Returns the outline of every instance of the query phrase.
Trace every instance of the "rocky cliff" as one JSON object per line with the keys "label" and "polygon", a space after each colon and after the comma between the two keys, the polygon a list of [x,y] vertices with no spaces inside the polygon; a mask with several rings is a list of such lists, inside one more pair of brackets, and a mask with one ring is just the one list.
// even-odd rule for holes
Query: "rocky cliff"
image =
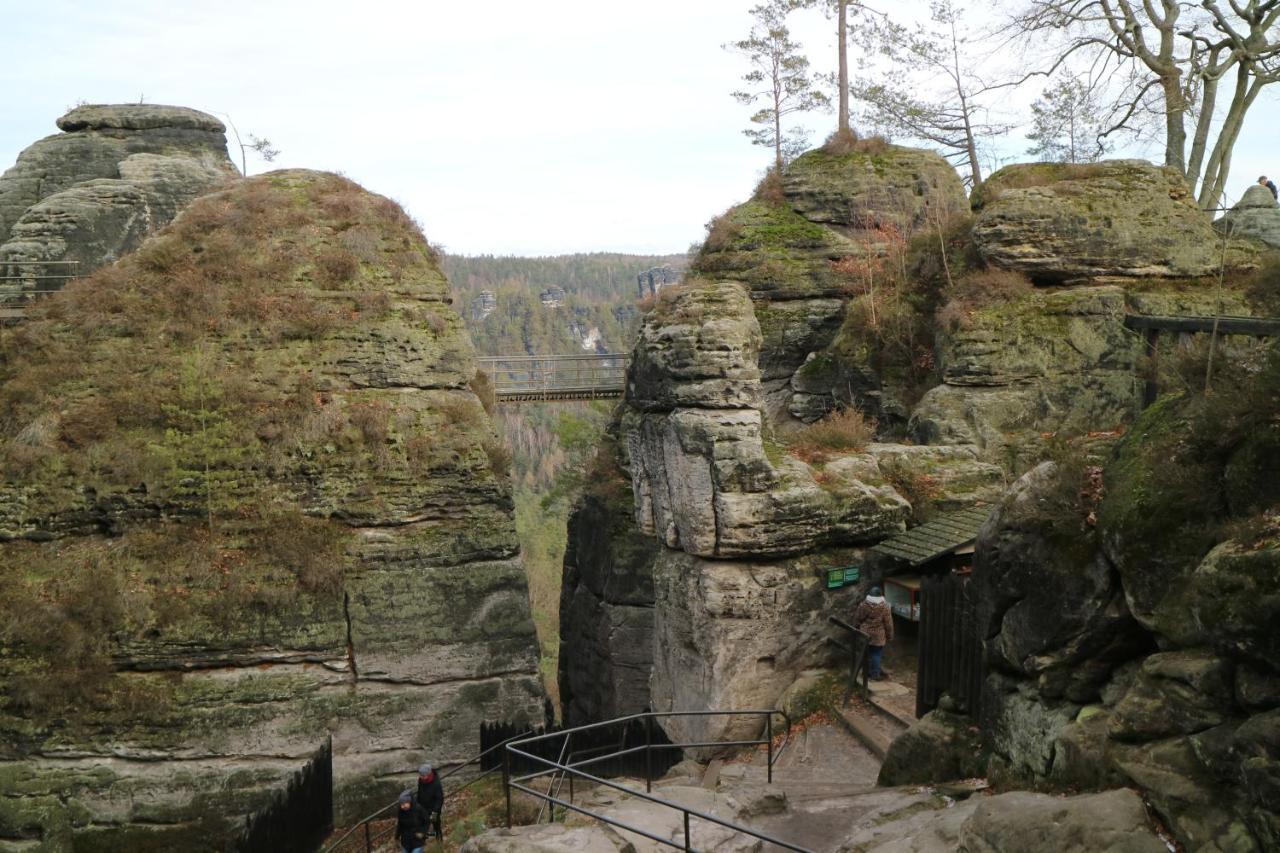
{"label": "rocky cliff", "polygon": [[1146,411],[1093,475],[1081,472],[1079,459],[1045,464],[1022,477],[989,520],[979,540],[974,580],[986,609],[988,677],[981,722],[993,780],[1008,785],[1094,790],[1119,785],[1138,787],[1188,851],[1261,851],[1280,846],[1280,652],[1273,634],[1280,607],[1280,494],[1273,474],[1280,469],[1280,349],[1275,348],[1247,373],[1220,377],[1215,393],[1169,396]]}
{"label": "rocky cliff", "polygon": [[[82,275],[135,249],[145,237],[164,226],[189,202],[239,173],[228,158],[224,125],[213,116],[184,107],[140,104],[136,105],[88,105],[75,108],[56,121],[62,132],[38,141],[21,152],[15,165],[0,176],[0,271],[8,269],[10,275],[40,273],[41,267],[4,267],[4,261],[76,261]],[[28,289],[57,288],[62,280],[35,276],[22,285]],[[65,268],[48,267],[49,275],[63,274]]]}
{"label": "rocky cliff", "polygon": [[386,802],[424,758],[443,764],[475,754],[480,719],[541,719],[543,698],[506,473],[494,467],[496,435],[470,385],[473,352],[432,251],[399,206],[334,175],[294,171],[260,175],[199,199],[139,250],[38,305],[28,322],[4,334],[0,375],[0,573],[1,597],[0,840],[20,849],[161,849],[220,842],[324,740],[332,735],[340,820]]}

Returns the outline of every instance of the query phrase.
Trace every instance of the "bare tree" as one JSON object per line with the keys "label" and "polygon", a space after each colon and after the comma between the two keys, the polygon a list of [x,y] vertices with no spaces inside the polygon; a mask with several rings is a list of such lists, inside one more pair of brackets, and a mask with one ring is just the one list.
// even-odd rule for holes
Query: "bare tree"
{"label": "bare tree", "polygon": [[938,146],[946,157],[968,171],[967,183],[976,186],[982,182],[980,151],[985,140],[1008,131],[1012,125],[992,120],[988,103],[1006,84],[985,79],[977,71],[984,63],[974,50],[973,40],[961,24],[962,10],[948,0],[933,0],[929,24],[911,28],[900,25],[887,16],[867,17],[860,33],[868,50],[880,53],[910,77],[889,83],[866,83],[853,86],[853,95],[868,105],[870,121],[897,136],[905,136]]}
{"label": "bare tree", "polygon": [[[1280,79],[1280,0],[1228,0],[1225,11],[1218,0],[1141,0],[1025,0],[1014,22],[1025,41],[1050,52],[1050,71],[1074,55],[1087,55],[1093,63],[1127,71],[1107,105],[1108,133],[1128,128],[1151,112],[1163,122],[1164,164],[1184,174],[1203,208],[1216,207],[1225,189],[1233,149],[1247,114],[1263,88]],[[1217,102],[1224,79],[1232,81],[1230,101],[1224,107]]]}
{"label": "bare tree", "polygon": [[751,122],[760,126],[743,131],[755,144],[774,148],[776,168],[781,171],[788,156],[804,144],[803,139],[797,140],[796,127],[786,134],[783,129],[783,117],[830,105],[827,96],[816,89],[809,75],[809,61],[800,51],[800,46],[792,40],[785,22],[787,15],[797,5],[791,0],[771,0],[750,10],[755,22],[748,38],[724,46],[747,57],[753,68],[741,78],[753,88],[732,93],[739,102],[748,105],[763,101],[765,105],[751,116]]}

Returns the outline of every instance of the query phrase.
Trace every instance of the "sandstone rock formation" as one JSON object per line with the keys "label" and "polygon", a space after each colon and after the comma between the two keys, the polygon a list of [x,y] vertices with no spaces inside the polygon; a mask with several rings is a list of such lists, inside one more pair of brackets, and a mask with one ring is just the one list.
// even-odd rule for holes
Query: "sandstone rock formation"
{"label": "sandstone rock formation", "polygon": [[12,355],[0,369],[0,472],[0,667],[5,685],[0,707],[0,840],[22,848],[154,849],[221,843],[328,737],[332,735],[338,820],[349,820],[389,801],[424,758],[443,766],[475,754],[482,719],[541,720],[544,699],[508,485],[486,451],[498,440],[469,382],[474,373],[471,348],[431,249],[399,206],[334,175],[276,171],[201,198],[137,252],[43,302],[13,335]]}
{"label": "sandstone rock formation", "polygon": [[[1048,282],[1095,276],[1200,277],[1215,271],[1222,260],[1222,241],[1214,232],[1207,217],[1200,211],[1180,174],[1140,160],[1120,160],[1089,164],[1021,164],[1005,167],[988,178],[973,201],[978,214],[972,235],[984,260],[996,266],[1023,271],[1034,278]],[[1228,256],[1229,265],[1249,259],[1237,249]]]}
{"label": "sandstone rock formation", "polygon": [[[78,273],[85,274],[134,250],[148,236],[167,224],[184,206],[219,183],[239,174],[227,156],[224,125],[212,116],[187,108],[156,105],[93,105],[74,108],[56,122],[64,132],[42,139],[21,152],[15,165],[0,176],[0,271],[6,260],[41,261],[78,261]],[[14,273],[34,273],[28,289],[56,289],[62,282],[56,279],[41,280],[35,273],[61,274],[61,268],[8,267]]]}
{"label": "sandstone rock formation", "polygon": [[[1170,396],[1147,410],[1105,461],[1094,481],[1102,485],[1094,523],[1081,503],[1082,473],[1062,462],[1042,465],[1023,477],[991,516],[979,539],[974,578],[986,610],[986,652],[992,667],[982,701],[982,739],[992,754],[989,775],[1001,784],[1094,790],[1118,785],[1137,786],[1187,850],[1271,850],[1280,839],[1274,793],[1280,774],[1280,652],[1275,643],[1278,554],[1275,510],[1280,501],[1273,473],[1280,464],[1280,443],[1274,425],[1280,380],[1280,351],[1274,348],[1257,371],[1228,378],[1224,397]],[[922,725],[912,738],[947,745],[948,739]]]}
{"label": "sandstone rock formation", "polygon": [[1214,227],[1220,232],[1229,234],[1233,236],[1254,238],[1274,248],[1280,248],[1280,205],[1267,187],[1256,184],[1249,187],[1242,196],[1239,202],[1214,223]]}

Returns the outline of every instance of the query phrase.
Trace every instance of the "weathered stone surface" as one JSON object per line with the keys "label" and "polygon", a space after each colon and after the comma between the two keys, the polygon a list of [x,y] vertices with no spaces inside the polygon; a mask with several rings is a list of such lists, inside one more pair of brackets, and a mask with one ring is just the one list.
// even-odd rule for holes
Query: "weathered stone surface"
{"label": "weathered stone surface", "polygon": [[1266,187],[1255,184],[1247,189],[1237,204],[1214,223],[1214,228],[1223,233],[1238,237],[1249,237],[1257,239],[1274,248],[1280,248],[1280,209],[1275,198]]}
{"label": "weathered stone surface", "polygon": [[[7,608],[0,668],[6,688],[0,699],[0,840],[47,836],[48,848],[167,849],[197,840],[216,847],[331,735],[339,821],[388,802],[424,758],[444,765],[476,754],[480,720],[540,720],[544,698],[537,672],[537,650],[507,484],[484,451],[493,431],[467,381],[473,371],[470,342],[446,303],[448,286],[418,233],[395,205],[333,175],[282,171],[246,181],[195,202],[171,228],[108,270],[43,302],[22,333],[79,352],[80,360],[51,369],[38,350],[22,350],[0,368],[0,392],[16,419],[43,424],[39,456],[0,472],[0,574],[4,604],[62,595],[65,584],[92,583],[93,599],[117,603],[84,627],[76,611],[46,610],[50,631],[102,631],[105,687],[94,699],[49,715],[29,711],[14,687],[35,668],[65,665],[24,633],[15,642]],[[318,260],[348,218],[358,219],[379,240],[377,251],[353,270],[353,289],[382,295],[372,306],[345,298],[332,314]],[[83,317],[135,293],[127,322],[96,325]],[[179,266],[206,303],[183,302],[166,271]],[[257,266],[289,246],[264,294]],[[204,252],[233,248],[242,267],[204,259]],[[0,431],[0,452],[9,460],[18,438]],[[217,365],[217,383],[201,379],[205,357]],[[305,333],[292,325],[298,316],[317,318]],[[185,243],[199,222],[202,246]],[[157,286],[174,299],[145,298]],[[182,323],[198,323],[199,342]]]}
{"label": "weathered stone surface", "polygon": [[739,283],[723,282],[698,282],[666,295],[641,324],[627,380],[627,400],[635,408],[659,411],[685,406],[732,409],[756,406],[759,402],[760,371],[757,362],[761,344],[761,332],[746,291]]}
{"label": "weathered stone surface", "polygon": [[933,783],[984,776],[985,768],[981,736],[974,719],[937,708],[918,720],[905,732],[894,739],[884,759],[877,782],[881,786]]}
{"label": "weathered stone surface", "polygon": [[1181,174],[1138,160],[1119,160],[1084,165],[1024,164],[1005,167],[988,178],[976,202],[980,206],[973,236],[985,261],[1001,268],[1020,270],[1036,278],[1053,281],[1092,276],[1150,276],[1191,277],[1206,276],[1218,268],[1222,254],[1221,244],[1204,213],[1198,208]]}
{"label": "weathered stone surface", "polygon": [[[917,445],[874,443],[867,447],[866,453],[874,459],[882,477],[890,483],[910,483],[921,496],[934,509],[945,512],[997,499],[1005,490],[1006,474],[1000,466],[984,460],[974,445]],[[874,484],[878,479],[872,473],[866,481]]]}
{"label": "weathered stone surface", "polygon": [[667,546],[702,556],[743,557],[792,554],[826,544],[851,544],[879,538],[901,528],[911,507],[888,485],[872,485],[839,474],[839,467],[821,486],[805,463],[785,457],[775,467],[765,454],[759,410],[680,409],[668,415],[628,415],[624,421],[635,493],[638,528],[654,535]]}
{"label": "weathered stone surface", "polygon": [[1252,835],[1245,820],[1234,812],[1233,804],[1238,792],[1213,774],[1197,756],[1190,738],[1176,738],[1117,750],[1116,763],[1120,770],[1142,789],[1156,811],[1187,849],[1217,853],[1252,853],[1263,849]]}
{"label": "weathered stone surface", "polygon": [[1042,433],[1080,434],[1110,430],[1129,422],[1136,412],[1143,388],[1134,371],[1142,351],[1140,340],[1125,328],[1126,294],[1120,287],[1111,286],[1039,292],[972,313],[965,328],[944,331],[939,344],[939,363],[945,383],[927,391],[911,415],[908,431],[921,444],[968,444],[980,447],[986,459],[1015,469],[1038,456]]}
{"label": "weathered stone surface", "polygon": [[1093,705],[1082,709],[1074,722],[1061,729],[1054,741],[1052,764],[1047,784],[1061,790],[1083,791],[1108,789],[1129,784],[1128,778],[1116,770],[1110,759],[1109,713],[1099,706]]}
{"label": "weathered stone surface", "polygon": [[1146,649],[1145,636],[1128,612],[1118,580],[1074,505],[1079,488],[1063,490],[1057,465],[1047,461],[1019,479],[997,507],[978,537],[973,578],[987,618],[984,628],[988,652],[1002,667],[1038,679],[1049,694],[1067,692],[1074,701],[1093,699],[1112,666]]}
{"label": "weathered stone surface", "polygon": [[1142,741],[1195,733],[1223,723],[1233,711],[1233,684],[1231,663],[1209,652],[1189,650],[1154,654],[1145,659],[1135,683],[1113,711],[1109,731],[1113,738],[1129,741]]}
{"label": "weathered stone surface", "polygon": [[1273,626],[1280,623],[1280,543],[1249,546],[1230,540],[1215,547],[1194,570],[1176,577],[1167,593],[1154,608],[1151,623],[1155,630],[1182,646],[1211,645],[1223,652],[1251,659],[1261,665],[1273,667],[1280,658],[1280,638]]}
{"label": "weathered stone surface", "polygon": [[591,492],[583,496],[570,517],[561,593],[559,684],[563,719],[571,726],[643,711],[649,704],[649,680],[653,662],[654,636],[654,613],[653,566],[659,547],[653,538],[636,530],[629,483],[618,483],[616,501]]}
{"label": "weathered stone surface", "polygon": [[994,752],[989,774],[993,781],[1001,780],[1001,784],[1025,784],[1048,775],[1054,755],[1054,743],[1064,729],[1074,721],[1080,710],[1080,705],[1068,702],[1043,700],[1031,685],[994,674],[988,676],[983,695],[981,726],[985,742]]}
{"label": "weathered stone surface", "polygon": [[1065,798],[1026,792],[1011,792],[982,800],[973,814],[961,828],[958,849],[967,853],[1002,853],[1016,850],[1020,853],[1091,853],[1102,850],[1129,853],[1164,853],[1168,847],[1153,833],[1142,799],[1133,791],[1122,789],[1097,794]]}
{"label": "weathered stone surface", "polygon": [[[57,122],[66,133],[45,138],[20,153],[17,163],[0,177],[0,260],[76,260],[83,275],[135,249],[144,237],[168,223],[182,207],[217,184],[238,174],[228,157],[223,124],[207,114],[185,108],[154,105],[94,105],[75,108]],[[35,279],[32,287],[57,288],[61,281]]]}
{"label": "weathered stone surface", "polygon": [[791,162],[783,173],[784,192],[792,208],[809,220],[850,229],[861,239],[876,239],[858,234],[884,228],[906,236],[924,227],[933,227],[966,210],[966,194],[956,171],[943,157],[932,151],[890,145],[875,153],[828,154],[821,149],[810,151]]}
{"label": "weathered stone surface", "polygon": [[635,853],[635,846],[619,836],[617,832],[605,824],[570,826],[561,823],[534,827],[522,827],[512,830],[497,829],[486,832],[467,841],[461,848],[462,853],[563,853],[607,851],[618,853]]}
{"label": "weathered stone surface", "polygon": [[844,318],[845,304],[841,299],[802,299],[779,301],[760,301],[754,305],[754,312],[761,330],[762,340],[758,358],[762,380],[790,379],[809,356],[829,345]]}
{"label": "weathered stone surface", "polygon": [[[856,559],[850,552],[824,552],[776,562],[710,561],[675,551],[664,551],[655,565],[656,611],[656,640],[651,691],[654,710],[768,708],[774,705],[799,672],[831,663],[834,647],[825,642],[827,615],[851,611],[858,592],[852,587],[826,592],[817,573],[829,565],[846,565]],[[762,730],[763,720],[755,716],[738,718],[672,718],[662,722],[673,741],[708,741],[756,737]]]}

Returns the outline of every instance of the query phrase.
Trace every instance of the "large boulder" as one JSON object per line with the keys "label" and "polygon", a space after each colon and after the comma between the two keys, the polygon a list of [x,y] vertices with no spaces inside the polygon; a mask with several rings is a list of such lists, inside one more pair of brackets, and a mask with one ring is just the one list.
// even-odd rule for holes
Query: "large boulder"
{"label": "large boulder", "polygon": [[1239,202],[1214,223],[1214,227],[1222,233],[1234,236],[1255,238],[1274,248],[1280,248],[1280,205],[1267,187],[1255,183],[1246,190]]}
{"label": "large boulder", "polygon": [[980,731],[972,718],[938,708],[928,713],[892,741],[878,775],[877,784],[883,786],[936,783],[983,776],[987,770]]}
{"label": "large boulder", "polygon": [[354,819],[387,802],[422,759],[455,763],[476,754],[482,720],[541,721],[544,697],[507,476],[490,452],[498,438],[469,382],[475,371],[472,349],[434,254],[400,207],[333,174],[291,171],[255,177],[198,200],[137,251],[39,303],[15,334],[16,345],[0,369],[0,641],[0,845],[42,836],[49,849],[171,849],[192,843],[219,848],[331,736],[338,821]]}
{"label": "large boulder", "polygon": [[973,580],[987,616],[984,632],[989,657],[1002,668],[1039,680],[1042,690],[1051,695],[1066,693],[1075,702],[1094,699],[1114,665],[1144,650],[1150,642],[1129,614],[1117,576],[1098,547],[1096,534],[1090,529],[1078,501],[1085,472],[1047,461],[1018,480],[984,525],[977,542]]}
{"label": "large boulder", "polygon": [[1114,709],[1108,730],[1113,738],[1130,741],[1145,741],[1195,733],[1221,724],[1234,713],[1233,672],[1231,662],[1206,651],[1187,650],[1153,654],[1146,658],[1133,685]]}
{"label": "large boulder", "polygon": [[[973,233],[980,254],[989,264],[1026,273],[1036,279],[1054,281],[1101,276],[1153,277],[1201,277],[1216,271],[1222,259],[1222,243],[1205,214],[1197,206],[1184,178],[1174,170],[1139,160],[1117,160],[1091,164],[1017,164],[1000,169],[985,182],[973,200],[978,212]],[[1232,264],[1246,259],[1235,253],[1227,261]]]}
{"label": "large boulder", "polygon": [[864,150],[835,155],[822,149],[811,150],[790,163],[781,176],[785,195],[791,207],[807,219],[851,230],[859,241],[876,242],[875,231],[893,231],[903,237],[922,229],[940,228],[951,218],[967,210],[964,187],[954,168],[941,156],[931,150],[863,143]]}
{"label": "large boulder", "polygon": [[1116,853],[1164,853],[1169,848],[1154,832],[1141,797],[1131,790],[1121,789],[1096,794],[1065,798],[1026,792],[1009,792],[980,802],[976,810],[961,828],[958,849],[967,853],[1003,853],[1016,850],[1020,853],[1091,853],[1104,850]]}
{"label": "large boulder", "polygon": [[[829,615],[848,615],[856,603],[859,590],[853,586],[827,592],[820,576],[825,568],[856,562],[860,554],[848,550],[819,552],[782,561],[707,560],[677,551],[663,550],[654,566],[656,632],[651,694],[654,711],[772,708],[802,671],[834,664],[835,648],[827,642]],[[757,737],[765,723],[760,716],[734,717],[671,717],[661,722],[673,741],[706,742]]]}
{"label": "large boulder", "polygon": [[[42,261],[77,261],[77,273],[85,274],[134,250],[144,238],[170,222],[180,209],[221,182],[239,174],[227,155],[224,125],[214,117],[188,108],[156,105],[94,105],[75,108],[57,121],[64,132],[41,140],[21,152],[15,165],[0,176],[0,269],[5,260]],[[31,281],[42,289],[59,286],[60,280]],[[29,272],[32,268],[10,267],[13,271]],[[48,275],[60,272],[51,266]]]}

